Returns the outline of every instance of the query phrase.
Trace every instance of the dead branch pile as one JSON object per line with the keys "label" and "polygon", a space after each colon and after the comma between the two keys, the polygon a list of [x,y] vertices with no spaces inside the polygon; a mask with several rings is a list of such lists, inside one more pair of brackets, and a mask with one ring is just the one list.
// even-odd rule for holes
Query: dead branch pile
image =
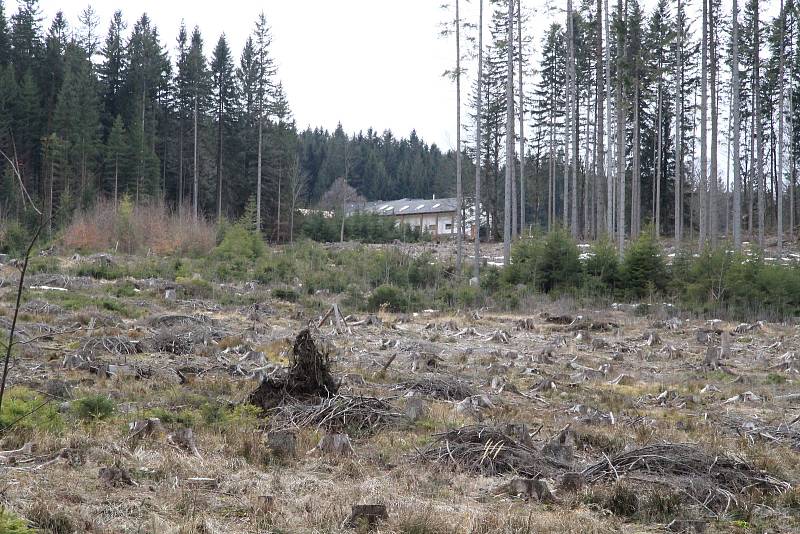
{"label": "dead branch pile", "polygon": [[751,442],[760,441],[788,446],[796,450],[800,451],[800,416],[791,422],[782,422],[776,425],[761,424],[757,421],[749,421],[743,422],[731,416],[722,418],[723,424],[738,435],[746,438]]}
{"label": "dead branch pile", "polygon": [[168,314],[152,317],[148,322],[149,326],[156,328],[174,328],[178,326],[193,325],[215,325],[216,321],[212,318],[202,315],[189,315]]}
{"label": "dead branch pile", "polygon": [[152,352],[163,352],[178,355],[184,355],[192,353],[193,349],[196,345],[207,345],[214,341],[218,341],[224,337],[223,333],[215,330],[210,327],[198,324],[186,324],[173,328],[165,328],[158,331],[148,342],[148,346]]}
{"label": "dead branch pile", "polygon": [[141,353],[142,349],[139,342],[120,336],[108,336],[87,339],[79,351],[83,356],[93,356],[103,353],[117,354],[126,356]]}
{"label": "dead branch pile", "polygon": [[249,397],[249,402],[266,410],[273,408],[282,404],[288,399],[300,399],[327,398],[337,393],[339,386],[330,372],[330,359],[328,354],[320,351],[316,345],[309,329],[304,329],[296,336],[290,358],[290,366],[285,376],[279,377],[270,377],[263,380],[259,386]]}
{"label": "dead branch pile", "polygon": [[446,465],[455,469],[462,469],[471,473],[492,476],[514,473],[529,478],[538,478],[544,476],[552,476],[562,470],[568,470],[567,466],[562,465],[556,461],[545,457],[537,450],[523,444],[499,429],[480,425],[473,425],[434,435],[435,440],[418,453],[424,461]]}
{"label": "dead branch pile", "polygon": [[96,283],[92,278],[84,276],[72,276],[60,274],[54,274],[40,273],[35,275],[26,276],[26,285],[33,287],[52,287],[75,290],[91,287]]}
{"label": "dead branch pile", "polygon": [[276,410],[276,419],[284,423],[283,427],[312,427],[330,432],[345,432],[351,434],[366,435],[375,433],[383,429],[398,426],[405,420],[404,414],[398,412],[385,400],[373,397],[351,396],[337,395],[323,400],[320,404],[311,405],[296,403],[286,404]]}
{"label": "dead branch pile", "polygon": [[20,309],[21,312],[38,315],[59,315],[65,312],[64,308],[55,304],[52,304],[42,300],[31,300],[23,305]]}
{"label": "dead branch pile", "polygon": [[588,482],[619,479],[624,474],[643,481],[651,480],[672,485],[677,489],[683,491],[707,507],[723,507],[748,490],[757,489],[765,493],[781,493],[791,488],[789,483],[765,472],[752,467],[743,460],[732,456],[711,455],[694,445],[665,443],[650,445],[604,459],[584,470],[583,474]]}
{"label": "dead branch pile", "polygon": [[462,381],[455,378],[447,378],[439,376],[427,376],[418,379],[401,382],[396,385],[394,389],[399,389],[420,394],[427,395],[434,398],[444,400],[455,400],[460,401],[477,393],[467,384]]}

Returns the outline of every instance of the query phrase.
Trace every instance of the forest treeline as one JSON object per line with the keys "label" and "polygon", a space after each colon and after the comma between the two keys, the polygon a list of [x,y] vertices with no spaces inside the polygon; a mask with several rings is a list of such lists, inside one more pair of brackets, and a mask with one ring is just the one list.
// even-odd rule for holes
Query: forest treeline
{"label": "forest treeline", "polygon": [[337,178],[343,177],[368,199],[447,194],[454,188],[455,157],[421,140],[413,131],[408,138],[399,138],[389,131],[346,134],[341,125],[332,132],[321,129],[298,131],[272,55],[270,28],[264,13],[258,16],[241,52],[232,51],[224,34],[214,36],[213,46],[198,28],[176,27],[177,38],[170,42],[145,13],[129,26],[120,10],[104,28],[91,7],[81,12],[77,26],[68,25],[65,13],[57,12],[47,28],[37,0],[22,0],[16,13],[9,14],[0,0],[0,149],[3,153],[0,186],[0,221],[38,217],[29,205],[54,216],[56,227],[69,221],[76,210],[89,208],[99,197],[117,201],[127,194],[135,204],[155,201],[211,218],[239,218],[251,198],[259,205],[259,224],[267,238],[287,239],[290,206],[314,205]]}
{"label": "forest treeline", "polygon": [[[344,179],[367,200],[444,195],[478,196],[493,238],[509,238],[531,227],[567,227],[575,239],[612,238],[621,252],[627,238],[635,238],[649,222],[657,235],[713,245],[729,237],[737,247],[746,239],[763,246],[767,235],[778,235],[778,246],[795,238],[798,215],[796,182],[800,140],[800,114],[794,104],[800,90],[800,59],[797,55],[799,6],[792,0],[656,0],[645,11],[640,0],[566,0],[555,5],[556,20],[541,32],[541,15],[521,0],[480,0],[480,19],[472,20],[451,1],[446,34],[456,34],[457,65],[449,73],[456,80],[460,152],[444,152],[413,134],[404,139],[372,130],[349,136],[343,128],[297,130],[272,54],[269,23],[262,13],[240,53],[233,53],[223,34],[209,47],[199,29],[180,26],[170,43],[144,14],[130,26],[118,11],[105,29],[89,7],[72,28],[59,11],[46,29],[37,0],[22,0],[16,13],[6,14],[0,0],[0,148],[5,156],[0,187],[0,219],[22,218],[30,201],[62,223],[100,197],[117,200],[127,194],[136,204],[153,201],[211,219],[240,217],[250,199],[256,203],[257,225],[269,239],[285,240],[293,207],[316,205],[338,178]],[[464,72],[472,73],[462,101]]]}
{"label": "forest treeline", "polygon": [[[753,239],[763,248],[766,234],[778,235],[779,248],[785,239],[794,240],[798,214],[796,189],[800,115],[794,105],[800,89],[798,6],[794,0],[655,0],[645,11],[642,0],[564,0],[553,5],[557,20],[534,37],[530,29],[540,26],[541,12],[529,12],[521,0],[488,1],[491,11],[488,44],[479,56],[480,78],[471,91],[471,108],[479,110],[477,138],[481,139],[480,155],[487,194],[482,197],[497,236],[504,234],[503,219],[510,218],[512,235],[526,220],[542,227],[566,226],[576,238],[612,237],[621,252],[626,238],[636,238],[649,221],[657,235],[714,245],[727,237],[739,247],[743,239]],[[531,64],[531,48],[539,46],[538,63]],[[469,32],[472,21],[460,21],[463,31]],[[765,12],[778,13],[766,21]],[[510,204],[514,213],[503,213]]]}

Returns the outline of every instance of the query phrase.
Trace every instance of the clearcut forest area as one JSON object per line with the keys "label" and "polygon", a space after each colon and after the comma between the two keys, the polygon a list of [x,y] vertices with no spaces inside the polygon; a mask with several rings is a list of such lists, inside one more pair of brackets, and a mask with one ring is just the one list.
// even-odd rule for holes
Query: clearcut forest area
{"label": "clearcut forest area", "polygon": [[[800,533],[800,256],[796,178],[800,147],[794,101],[800,90],[800,7],[792,0],[453,0],[441,7],[408,0],[394,14],[398,27],[408,15],[432,34],[417,36],[427,51],[445,50],[449,61],[427,53],[412,72],[373,69],[352,86],[383,87],[407,78],[433,95],[443,83],[449,112],[444,125],[413,96],[373,108],[382,123],[348,131],[367,99],[336,101],[344,124],[298,128],[313,106],[293,65],[291,9],[279,3],[235,28],[188,26],[171,4],[135,18],[105,5],[61,12],[38,0],[0,1],[0,534],[396,533],[400,534],[625,533]],[[332,26],[358,35],[371,20],[349,2],[325,16]],[[320,35],[344,66],[360,61],[342,39]],[[399,114],[422,125],[402,138],[391,132]],[[400,47],[386,27],[385,54]],[[427,60],[444,78],[425,78]],[[443,130],[453,148],[432,141]]]}

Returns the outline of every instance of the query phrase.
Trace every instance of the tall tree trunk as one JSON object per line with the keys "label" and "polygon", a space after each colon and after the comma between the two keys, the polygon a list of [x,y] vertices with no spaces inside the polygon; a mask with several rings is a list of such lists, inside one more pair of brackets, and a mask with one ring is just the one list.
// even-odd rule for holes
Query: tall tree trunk
{"label": "tall tree trunk", "polygon": [[[184,161],[183,143],[184,139],[183,117],[181,116],[179,123],[179,152],[177,193],[178,207],[178,211],[179,215],[182,215],[183,205],[183,201],[184,183],[183,185],[184,173],[183,167]],[[116,203],[116,191],[115,193],[115,205]]]}
{"label": "tall tree trunk", "polygon": [[708,213],[707,193],[708,185],[707,175],[708,171],[708,144],[707,133],[708,109],[708,0],[702,0],[701,80],[701,108],[700,131],[700,176],[699,193],[700,197],[699,208],[699,246],[701,250],[705,245],[707,226],[706,222]]}
{"label": "tall tree trunk", "polygon": [[617,174],[618,186],[617,224],[618,250],[621,258],[624,253],[624,243],[626,227],[625,214],[626,216],[625,183],[625,104],[622,81],[624,48],[624,29],[626,14],[623,8],[623,0],[618,0],[618,6],[619,26],[617,38],[617,130]]}
{"label": "tall tree trunk", "polygon": [[568,85],[569,99],[569,114],[571,118],[569,126],[570,140],[572,144],[570,165],[571,179],[571,233],[573,238],[577,238],[579,234],[578,198],[577,183],[578,151],[578,140],[579,107],[577,102],[575,56],[575,39],[572,0],[567,0],[568,20],[568,59],[569,81]]}
{"label": "tall tree trunk", "polygon": [[718,216],[718,199],[719,195],[718,188],[718,148],[719,122],[717,84],[718,61],[717,50],[716,23],[713,0],[709,0],[709,31],[710,53],[710,86],[711,108],[711,134],[709,188],[709,217],[708,230],[712,248],[716,248],[718,244],[719,229]]}
{"label": "tall tree trunk", "polygon": [[[219,223],[222,219],[222,158],[223,136],[223,121],[224,107],[221,96],[218,111],[217,154],[216,160],[217,168],[217,220]],[[222,88],[220,88],[220,93],[222,93]]]}
{"label": "tall tree trunk", "polygon": [[480,265],[481,261],[480,244],[481,208],[481,175],[482,121],[483,106],[482,95],[483,73],[483,0],[479,0],[478,54],[477,93],[476,136],[476,156],[474,218],[475,231],[474,240],[475,255],[474,260],[474,276],[476,280],[480,281]]}
{"label": "tall tree trunk", "polygon": [[455,4],[456,16],[455,22],[456,26],[456,98],[457,108],[456,112],[457,122],[457,129],[456,136],[457,140],[456,153],[456,190],[457,202],[455,219],[455,223],[457,232],[457,246],[456,269],[457,274],[460,278],[462,272],[463,250],[463,234],[462,215],[463,203],[462,180],[462,158],[461,135],[461,78],[460,33],[460,1],[456,0]]}
{"label": "tall tree trunk", "polygon": [[634,122],[633,145],[633,165],[631,183],[632,196],[631,201],[631,234],[632,238],[637,238],[641,230],[641,151],[640,128],[640,95],[638,66],[635,74],[634,95],[634,111],[633,118]]}
{"label": "tall tree trunk", "polygon": [[595,167],[596,193],[595,197],[597,216],[596,233],[598,238],[602,231],[607,231],[606,218],[606,194],[604,181],[600,178],[605,176],[604,155],[604,103],[606,96],[603,91],[603,27],[602,23],[603,11],[602,0],[597,0],[597,7],[595,61],[595,72],[596,82],[595,95],[596,110],[595,114],[596,132]]}
{"label": "tall tree trunk", "polygon": [[[796,150],[793,142],[790,142],[789,155],[790,163],[789,200],[789,241],[794,244],[795,236],[795,191],[796,169]],[[794,117],[794,97],[793,84],[790,83],[788,110],[789,114],[789,120],[788,122],[789,132],[788,136],[790,140],[794,139],[795,130]],[[789,36],[790,48],[794,40],[794,23]],[[788,54],[792,57],[791,49]]]}
{"label": "tall tree trunk", "polygon": [[677,57],[676,66],[676,156],[674,194],[675,198],[674,203],[674,234],[676,245],[681,243],[683,234],[682,225],[683,211],[682,207],[683,199],[682,185],[683,177],[683,156],[682,152],[683,138],[682,132],[683,126],[682,122],[683,108],[682,104],[683,100],[682,91],[683,86],[682,39],[683,22],[682,11],[682,1],[678,0],[678,7],[676,41],[676,53]]}
{"label": "tall tree trunk", "polygon": [[283,169],[281,168],[278,175],[277,200],[276,228],[276,242],[280,244],[281,236],[281,200],[282,198],[281,193],[282,185]]}
{"label": "tall tree trunk", "polygon": [[763,133],[763,125],[761,116],[760,81],[760,28],[758,3],[756,0],[753,21],[753,46],[754,92],[755,103],[754,109],[756,140],[756,164],[755,169],[758,182],[758,239],[759,249],[763,251],[765,244],[764,228],[765,224],[765,188],[763,164],[764,158]]}
{"label": "tall tree trunk", "polygon": [[661,190],[663,159],[663,133],[664,129],[663,122],[663,76],[661,59],[659,59],[659,75],[657,94],[657,142],[655,164],[656,164],[655,181],[655,201],[653,207],[655,228],[654,229],[655,237],[659,238],[661,234]]}
{"label": "tall tree trunk", "polygon": [[572,107],[571,99],[572,95],[571,88],[571,71],[570,67],[571,51],[571,44],[570,21],[572,17],[572,5],[571,0],[568,0],[567,9],[566,35],[567,45],[567,53],[565,71],[566,84],[565,91],[566,91],[564,121],[564,151],[563,174],[563,182],[562,215],[564,228],[570,227],[569,209],[570,193],[569,189],[570,175],[570,169],[571,135],[572,119],[571,115]]}
{"label": "tall tree trunk", "polygon": [[503,249],[504,259],[504,265],[510,265],[511,242],[512,233],[511,222],[512,200],[511,196],[513,179],[514,155],[514,135],[513,131],[514,115],[513,72],[514,68],[513,59],[513,38],[514,0],[508,0],[507,29],[506,49],[507,55],[506,106],[506,151],[504,219],[504,245]]}
{"label": "tall tree trunk", "polygon": [[193,133],[194,137],[193,170],[193,216],[196,221],[199,215],[198,204],[199,173],[198,172],[198,99],[195,93],[193,115],[193,122],[194,126]]}
{"label": "tall tree trunk", "polygon": [[609,4],[608,0],[604,0],[604,22],[606,38],[605,59],[605,93],[607,102],[606,105],[606,123],[608,127],[607,140],[606,163],[605,167],[606,171],[606,212],[607,234],[609,239],[613,239],[614,233],[614,190],[612,170],[613,166],[612,153],[612,122],[611,99],[611,81],[610,54],[611,40],[610,23]]}
{"label": "tall tree trunk", "polygon": [[584,165],[583,198],[582,202],[583,214],[583,221],[582,236],[585,240],[591,237],[592,227],[591,206],[589,198],[590,186],[590,173],[593,166],[590,157],[590,134],[591,112],[591,96],[587,91],[586,106],[585,138],[584,155]]}
{"label": "tall tree trunk", "polygon": [[778,153],[778,165],[776,195],[777,211],[777,243],[779,255],[783,253],[783,192],[784,170],[784,99],[785,31],[785,23],[786,17],[784,7],[784,0],[780,1],[780,17],[781,21],[780,40],[779,77],[779,89],[780,93],[778,107],[779,116],[778,139],[777,147]]}
{"label": "tall tree trunk", "polygon": [[118,181],[119,161],[119,157],[117,153],[115,156],[114,180],[114,202],[115,210],[118,203]]}
{"label": "tall tree trunk", "polygon": [[517,34],[518,74],[519,96],[519,156],[520,162],[519,185],[519,197],[520,201],[519,218],[519,226],[520,230],[524,235],[526,224],[526,215],[527,199],[526,195],[525,148],[525,130],[524,125],[525,101],[523,79],[523,64],[522,27],[522,0],[517,0]]}
{"label": "tall tree trunk", "polygon": [[734,246],[737,251],[741,250],[742,244],[741,213],[741,172],[740,149],[741,109],[740,101],[741,91],[739,64],[738,33],[738,0],[733,0],[732,15],[732,95],[733,133],[733,189],[733,232]]}
{"label": "tall tree trunk", "polygon": [[258,126],[257,169],[256,198],[256,232],[260,233],[262,228],[261,223],[261,204],[262,182],[262,157],[263,135],[263,109],[261,104],[259,109]]}

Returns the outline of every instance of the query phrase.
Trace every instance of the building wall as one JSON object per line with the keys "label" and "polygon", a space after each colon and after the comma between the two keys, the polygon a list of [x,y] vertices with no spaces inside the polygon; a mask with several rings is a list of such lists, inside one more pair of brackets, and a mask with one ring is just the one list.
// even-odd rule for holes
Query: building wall
{"label": "building wall", "polygon": [[[428,213],[416,215],[412,214],[395,216],[396,221],[400,224],[406,224],[413,229],[417,229],[422,225],[424,231],[434,236],[455,236],[456,232],[455,219],[455,212],[444,212],[433,214]],[[465,229],[465,233],[468,237],[472,235],[472,225],[470,224]]]}

